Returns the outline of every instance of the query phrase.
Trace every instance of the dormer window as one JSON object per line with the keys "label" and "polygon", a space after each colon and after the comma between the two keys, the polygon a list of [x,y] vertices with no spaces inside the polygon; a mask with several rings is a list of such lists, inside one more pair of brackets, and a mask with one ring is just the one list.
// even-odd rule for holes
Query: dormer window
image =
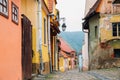
{"label": "dormer window", "polygon": [[18,8],[13,2],[12,4],[12,21],[17,24],[18,24]]}
{"label": "dormer window", "polygon": [[0,14],[5,17],[8,18],[8,0],[0,0]]}

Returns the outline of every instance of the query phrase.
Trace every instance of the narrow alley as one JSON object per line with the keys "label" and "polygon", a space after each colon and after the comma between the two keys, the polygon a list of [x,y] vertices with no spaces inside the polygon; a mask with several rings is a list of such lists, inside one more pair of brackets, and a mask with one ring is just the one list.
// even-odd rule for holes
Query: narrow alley
{"label": "narrow alley", "polygon": [[120,69],[118,68],[105,69],[95,70],[83,72],[78,72],[80,71],[76,68],[77,69],[70,70],[63,73],[59,72],[55,72],[51,74],[45,76],[41,76],[41,75],[37,77],[36,77],[32,80],[120,80]]}
{"label": "narrow alley", "polygon": [[0,0],[0,74],[0,80],[120,80],[120,0]]}

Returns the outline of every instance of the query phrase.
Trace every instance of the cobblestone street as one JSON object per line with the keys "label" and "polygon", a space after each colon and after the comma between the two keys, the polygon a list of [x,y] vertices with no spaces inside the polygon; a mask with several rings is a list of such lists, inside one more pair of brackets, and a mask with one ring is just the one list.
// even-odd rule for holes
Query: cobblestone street
{"label": "cobblestone street", "polygon": [[59,72],[57,72],[44,76],[39,76],[34,78],[33,80],[120,80],[120,69],[115,68],[113,69],[106,69],[96,70],[83,72],[79,72],[78,69],[70,70],[63,73]]}

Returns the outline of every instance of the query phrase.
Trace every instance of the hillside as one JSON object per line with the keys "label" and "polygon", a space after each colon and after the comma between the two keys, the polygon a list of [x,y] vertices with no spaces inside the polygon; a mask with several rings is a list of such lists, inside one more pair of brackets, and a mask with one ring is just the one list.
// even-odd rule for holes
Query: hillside
{"label": "hillside", "polygon": [[69,46],[70,45],[78,54],[79,52],[82,48],[83,41],[84,37],[84,33],[82,31],[78,31],[76,32],[61,32],[58,36],[62,37],[67,43],[68,41]]}

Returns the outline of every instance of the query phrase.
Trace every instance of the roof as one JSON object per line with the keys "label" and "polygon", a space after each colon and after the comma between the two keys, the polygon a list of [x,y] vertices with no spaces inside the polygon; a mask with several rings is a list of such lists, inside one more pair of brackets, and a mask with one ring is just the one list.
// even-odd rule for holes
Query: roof
{"label": "roof", "polygon": [[63,39],[61,38],[63,37],[59,37],[59,39],[61,43],[60,47],[62,51],[65,51],[71,53],[69,52],[75,51],[75,50],[71,48],[69,44]]}
{"label": "roof", "polygon": [[51,14],[53,10],[53,0],[48,0],[48,8],[50,12]]}
{"label": "roof", "polygon": [[85,7],[85,17],[86,15],[89,11],[92,6],[94,5],[97,0],[86,0]]}
{"label": "roof", "polygon": [[57,0],[48,0],[48,8],[51,14],[53,11],[53,5],[55,1],[55,6],[57,4]]}
{"label": "roof", "polygon": [[60,56],[65,57],[63,58],[67,58],[71,55],[66,54],[64,51],[60,51]]}
{"label": "roof", "polygon": [[81,31],[69,32],[65,31],[64,33],[63,31],[59,34],[57,35],[63,38],[61,39],[63,39],[77,52],[75,53],[79,53],[79,52],[82,48],[84,36],[84,33]]}
{"label": "roof", "polygon": [[55,0],[55,4],[57,4],[57,0]]}
{"label": "roof", "polygon": [[92,6],[87,14],[84,19],[86,19],[93,15],[97,13],[96,11],[101,1],[102,0],[97,0],[93,6]]}

